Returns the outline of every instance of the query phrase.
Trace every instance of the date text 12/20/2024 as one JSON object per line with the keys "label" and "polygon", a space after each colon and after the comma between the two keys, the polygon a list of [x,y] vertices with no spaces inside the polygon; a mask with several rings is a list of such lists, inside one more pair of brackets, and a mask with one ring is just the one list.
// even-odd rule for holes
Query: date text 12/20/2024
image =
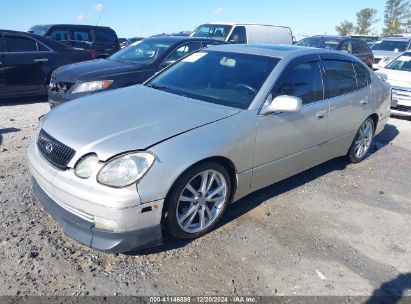
{"label": "date text 12/20/2024", "polygon": [[158,297],[150,297],[150,303],[258,303],[258,297],[240,296],[233,296],[229,297],[223,296],[196,296],[192,297],[188,296],[180,296],[182,297],[174,296],[160,296]]}

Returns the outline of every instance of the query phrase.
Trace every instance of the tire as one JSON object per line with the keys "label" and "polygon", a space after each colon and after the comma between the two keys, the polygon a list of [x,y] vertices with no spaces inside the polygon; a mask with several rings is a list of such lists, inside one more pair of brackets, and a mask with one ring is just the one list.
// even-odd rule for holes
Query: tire
{"label": "tire", "polygon": [[[181,175],[175,183],[166,198],[163,216],[163,223],[167,231],[176,238],[185,239],[191,239],[199,237],[209,232],[218,222],[221,218],[225,210],[231,196],[232,187],[230,177],[225,167],[215,162],[205,162],[193,166]],[[206,181],[205,185],[203,182],[204,178]]]}
{"label": "tire", "polygon": [[365,159],[369,150],[374,135],[375,127],[373,119],[369,116],[363,123],[358,130],[347,155],[349,159],[352,163],[358,163]]}

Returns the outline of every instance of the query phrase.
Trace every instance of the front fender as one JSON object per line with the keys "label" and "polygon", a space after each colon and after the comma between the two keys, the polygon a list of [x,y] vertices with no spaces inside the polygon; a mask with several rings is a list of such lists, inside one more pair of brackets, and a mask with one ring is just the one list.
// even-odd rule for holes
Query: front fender
{"label": "front fender", "polygon": [[138,190],[143,203],[165,198],[170,188],[182,173],[194,164],[202,160],[212,157],[224,157],[230,160],[234,165],[238,174],[251,169],[253,164],[255,139],[256,133],[256,123],[257,111],[246,110],[222,120],[221,120],[190,131],[162,142],[148,149],[156,155],[156,162],[150,170],[138,184]]}

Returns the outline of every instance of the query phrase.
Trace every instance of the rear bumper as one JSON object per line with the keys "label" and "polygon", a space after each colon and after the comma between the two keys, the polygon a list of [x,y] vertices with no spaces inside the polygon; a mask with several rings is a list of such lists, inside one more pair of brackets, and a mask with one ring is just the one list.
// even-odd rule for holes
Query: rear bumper
{"label": "rear bumper", "polygon": [[35,195],[49,213],[59,224],[67,235],[82,244],[100,251],[110,253],[117,253],[126,252],[138,249],[161,245],[162,243],[162,231],[160,223],[153,226],[135,230],[123,232],[114,232],[96,228],[93,222],[88,221],[68,211],[62,207],[47,195],[34,178],[32,178],[33,186],[33,191]]}

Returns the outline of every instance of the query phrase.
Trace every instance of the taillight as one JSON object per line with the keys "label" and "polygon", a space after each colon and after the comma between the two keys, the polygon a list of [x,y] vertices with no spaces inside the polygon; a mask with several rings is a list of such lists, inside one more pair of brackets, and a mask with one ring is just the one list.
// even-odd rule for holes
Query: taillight
{"label": "taillight", "polygon": [[94,59],[95,59],[95,55],[92,49],[88,49],[87,51],[91,58]]}

